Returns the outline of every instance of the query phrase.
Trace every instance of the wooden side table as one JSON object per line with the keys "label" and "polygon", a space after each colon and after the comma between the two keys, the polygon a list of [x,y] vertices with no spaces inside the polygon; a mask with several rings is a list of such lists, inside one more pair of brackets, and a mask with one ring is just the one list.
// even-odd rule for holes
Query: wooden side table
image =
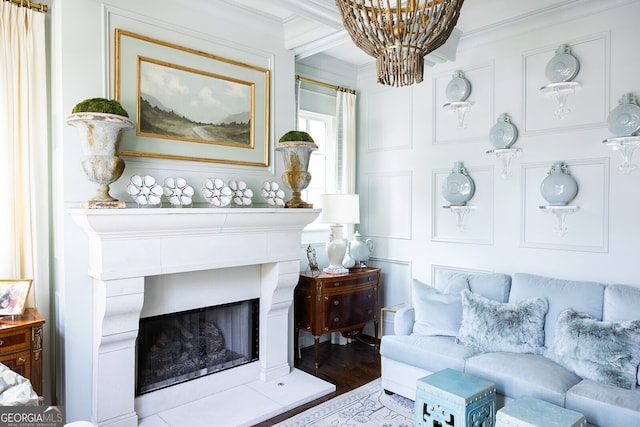
{"label": "wooden side table", "polygon": [[34,390],[38,395],[42,397],[42,361],[43,339],[43,326],[45,321],[34,308],[26,308],[22,316],[5,316],[0,318],[0,361],[15,372],[30,380]]}
{"label": "wooden side table", "polygon": [[380,269],[376,268],[355,268],[343,275],[336,275],[324,273],[318,273],[314,275],[310,272],[301,273],[298,284],[295,290],[294,299],[295,332],[294,339],[296,350],[298,346],[298,336],[300,328],[312,334],[314,338],[314,352],[315,368],[319,367],[319,340],[322,334],[337,332],[345,333],[362,328],[367,324],[373,322],[376,344],[378,340],[379,287]]}

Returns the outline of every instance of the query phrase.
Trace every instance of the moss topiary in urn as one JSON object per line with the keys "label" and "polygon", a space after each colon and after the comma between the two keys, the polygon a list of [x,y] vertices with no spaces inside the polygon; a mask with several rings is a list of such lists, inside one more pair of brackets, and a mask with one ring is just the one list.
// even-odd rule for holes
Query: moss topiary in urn
{"label": "moss topiary in urn", "polygon": [[78,128],[81,138],[83,153],[81,160],[81,169],[90,181],[98,185],[96,195],[80,205],[84,208],[125,208],[125,203],[114,198],[109,193],[109,185],[117,180],[122,174],[125,168],[125,163],[119,156],[119,147],[123,134],[123,130],[134,128],[134,122],[128,118],[128,114],[118,101],[104,98],[90,98],[79,103],[73,108],[72,113],[66,120],[67,124]]}
{"label": "moss topiary in urn", "polygon": [[280,138],[275,150],[281,152],[286,170],[282,176],[283,180],[293,192],[291,199],[285,203],[285,207],[292,208],[313,208],[312,204],[306,202],[301,199],[301,191],[307,188],[311,179],[311,175],[308,171],[308,167],[311,153],[319,148],[307,132],[293,130],[286,133]]}

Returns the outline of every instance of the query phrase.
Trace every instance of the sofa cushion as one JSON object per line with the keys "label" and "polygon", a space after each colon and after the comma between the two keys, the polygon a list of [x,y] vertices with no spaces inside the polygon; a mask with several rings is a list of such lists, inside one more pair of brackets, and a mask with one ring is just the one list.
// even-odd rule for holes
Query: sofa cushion
{"label": "sofa cushion", "polygon": [[476,274],[470,275],[468,279],[469,285],[469,289],[473,292],[481,295],[487,298],[501,302],[507,302],[509,296],[511,284],[511,277],[508,275],[500,273],[489,273],[485,274]]}
{"label": "sofa cushion", "polygon": [[593,425],[612,427],[626,427],[639,425],[640,415],[640,389],[628,390],[590,380],[583,380],[567,391],[565,407],[583,413],[586,417],[588,422]]}
{"label": "sofa cushion", "polygon": [[495,383],[498,393],[514,399],[527,395],[553,403],[559,406],[564,406],[565,393],[574,385],[581,381],[580,377],[541,355],[503,352],[480,354],[467,359],[465,372]]}
{"label": "sofa cushion", "polygon": [[469,289],[473,292],[494,300],[507,303],[511,284],[511,276],[500,273],[466,273],[454,271],[438,270],[435,275],[434,286],[437,290],[443,293],[458,293],[465,289]]}
{"label": "sofa cushion", "polygon": [[638,367],[640,363],[640,321],[606,322],[599,321],[584,313],[579,313],[569,309],[563,311],[557,319],[555,339],[544,355],[584,378],[632,390],[636,387]]}
{"label": "sofa cushion", "polygon": [[539,353],[543,352],[544,336],[544,321],[548,306],[545,298],[535,298],[515,303],[500,303],[464,289],[461,293],[462,299],[462,322],[456,341],[479,351],[507,351],[521,353]]}
{"label": "sofa cushion", "polygon": [[578,312],[588,313],[595,318],[602,319],[602,311],[605,287],[602,283],[583,281],[573,281],[551,278],[523,273],[517,273],[512,276],[511,291],[509,297],[509,302],[514,302],[540,296],[547,299],[549,307],[545,320],[545,346],[550,346],[553,341],[557,317],[562,310],[570,308]]}
{"label": "sofa cushion", "polygon": [[432,335],[439,335],[455,337],[460,327],[462,312],[461,295],[441,293],[433,287],[414,279],[412,289],[413,301],[413,305],[415,312],[415,322],[413,326],[413,333],[427,336]]}
{"label": "sofa cushion", "polygon": [[606,287],[604,293],[604,302],[602,320],[609,321],[614,321],[635,320],[640,319],[640,313],[638,309],[640,306],[640,288],[626,285],[614,284]]}
{"label": "sofa cushion", "polygon": [[465,363],[466,359],[476,354],[472,349],[455,343],[453,337],[435,336],[424,336],[413,334],[408,336],[386,335],[382,338],[380,349],[381,356],[414,366],[428,371],[435,372],[447,368],[455,369],[460,371],[464,371]]}
{"label": "sofa cushion", "polygon": [[434,286],[439,292],[447,294],[456,294],[465,289],[469,288],[468,280],[469,274],[454,271],[442,270],[436,270],[434,281]]}

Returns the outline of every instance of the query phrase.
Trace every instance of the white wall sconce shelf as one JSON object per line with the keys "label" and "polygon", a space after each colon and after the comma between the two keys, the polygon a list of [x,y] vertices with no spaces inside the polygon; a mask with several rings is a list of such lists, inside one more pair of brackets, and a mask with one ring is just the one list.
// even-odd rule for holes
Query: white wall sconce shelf
{"label": "white wall sconce shelf", "polygon": [[495,149],[487,151],[486,152],[487,155],[495,157],[498,160],[502,162],[501,178],[506,179],[511,176],[511,160],[517,158],[519,153],[522,152],[522,148],[506,148],[502,149]]}
{"label": "white wall sconce shelf", "polygon": [[614,151],[620,152],[622,159],[622,163],[617,168],[624,174],[629,174],[638,168],[638,164],[631,163],[632,156],[634,151],[640,144],[640,136],[621,136],[619,137],[614,137],[608,138],[602,141],[603,145],[607,146]]}
{"label": "white wall sconce shelf", "polygon": [[451,102],[443,105],[444,111],[451,112],[457,114],[457,127],[461,129],[466,127],[465,122],[466,113],[470,111],[475,103],[468,101],[458,101],[456,102]]}
{"label": "white wall sconce shelf", "polygon": [[540,88],[541,92],[546,96],[555,99],[558,105],[557,109],[554,111],[554,115],[559,119],[564,119],[571,111],[566,105],[568,96],[575,93],[582,85],[578,82],[569,81],[565,82],[551,83]]}
{"label": "white wall sconce shelf", "polygon": [[555,215],[557,220],[557,226],[552,230],[560,236],[564,236],[568,231],[568,229],[565,224],[567,215],[571,215],[579,210],[579,206],[571,206],[569,205],[559,206],[546,205],[538,207],[543,211]]}
{"label": "white wall sconce shelf", "polygon": [[449,210],[456,215],[457,219],[457,223],[456,225],[460,231],[464,231],[464,224],[465,216],[470,212],[476,208],[475,206],[461,205],[450,205],[448,206],[446,205],[442,207]]}

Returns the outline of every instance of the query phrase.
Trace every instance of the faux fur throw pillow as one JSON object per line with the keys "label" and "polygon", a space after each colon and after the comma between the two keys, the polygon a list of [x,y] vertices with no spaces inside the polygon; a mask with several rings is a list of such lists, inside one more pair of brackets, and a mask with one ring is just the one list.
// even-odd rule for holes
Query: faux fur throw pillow
{"label": "faux fur throw pillow", "polygon": [[636,375],[640,361],[640,320],[615,322],[601,322],[584,313],[578,313],[571,309],[567,309],[560,313],[556,323],[556,330],[554,341],[545,353],[545,356],[583,378],[628,389],[635,389],[637,380]]}
{"label": "faux fur throw pillow", "polygon": [[546,299],[539,297],[512,303],[501,303],[484,297],[465,289],[461,292],[462,300],[462,319],[457,338],[457,342],[482,352],[503,351],[521,353],[530,353],[541,354],[544,350],[544,324],[545,316],[548,310],[548,303]]}

